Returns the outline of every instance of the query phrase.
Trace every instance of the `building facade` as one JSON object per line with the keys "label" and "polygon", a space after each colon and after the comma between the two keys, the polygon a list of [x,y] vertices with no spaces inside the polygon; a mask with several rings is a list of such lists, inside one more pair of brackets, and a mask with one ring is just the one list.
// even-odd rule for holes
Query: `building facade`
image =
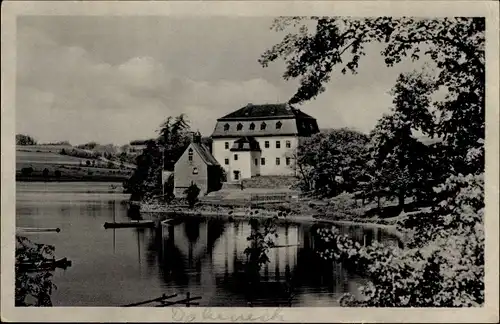
{"label": "building facade", "polygon": [[294,157],[298,146],[303,138],[311,136],[319,131],[316,119],[308,115],[288,104],[273,104],[257,105],[249,104],[244,107],[218,119],[212,137],[212,154],[226,172],[228,181],[239,181],[243,179],[261,175],[295,175],[295,162]]}
{"label": "building facade", "polygon": [[192,184],[196,184],[200,190],[200,194],[204,195],[214,190],[218,190],[220,187],[220,178],[216,169],[220,168],[219,164],[210,152],[209,148],[202,144],[200,140],[201,136],[195,137],[192,142],[187,148],[175,164],[174,169],[174,195],[177,197],[183,197],[186,189]]}

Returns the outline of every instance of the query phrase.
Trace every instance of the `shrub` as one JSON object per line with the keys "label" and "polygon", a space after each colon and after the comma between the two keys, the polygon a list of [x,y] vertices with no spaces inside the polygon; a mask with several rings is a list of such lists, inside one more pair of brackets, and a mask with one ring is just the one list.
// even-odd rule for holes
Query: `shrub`
{"label": "shrub", "polygon": [[187,201],[190,208],[193,208],[198,201],[198,197],[200,192],[200,189],[196,184],[192,183],[185,191]]}
{"label": "shrub", "polygon": [[22,168],[21,170],[21,174],[24,176],[31,176],[34,171],[35,170],[31,167],[25,167],[27,168]]}
{"label": "shrub", "polygon": [[24,271],[18,266],[22,262],[31,262],[36,263],[46,259],[52,258],[54,253],[54,247],[49,245],[39,244],[34,243],[25,237],[16,236],[16,248],[15,255],[16,259],[15,274],[15,306],[52,306],[50,295],[56,287],[52,282],[52,275],[49,271],[45,271],[30,273]]}
{"label": "shrub", "polygon": [[401,228],[411,234],[412,238],[404,249],[398,247],[375,244],[364,248],[346,236],[339,235],[336,229],[319,229],[318,234],[322,237],[319,253],[323,258],[342,261],[352,265],[369,277],[370,281],[362,290],[363,299],[359,300],[348,294],[342,298],[341,303],[347,306],[393,307],[440,307],[479,306],[484,303],[484,231],[483,224],[484,202],[483,175],[473,175],[465,176],[459,175],[450,177],[446,182],[434,190],[444,198],[434,209],[433,213],[424,219],[418,221],[410,217]]}

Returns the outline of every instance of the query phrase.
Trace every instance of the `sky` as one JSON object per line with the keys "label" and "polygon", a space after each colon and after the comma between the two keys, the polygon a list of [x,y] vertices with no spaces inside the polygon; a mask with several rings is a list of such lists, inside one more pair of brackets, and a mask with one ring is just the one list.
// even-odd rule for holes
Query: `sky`
{"label": "sky", "polygon": [[[298,80],[283,81],[285,66],[281,60],[264,69],[257,61],[264,51],[280,41],[284,35],[271,30],[272,17],[231,17],[113,16],[25,16],[17,18],[16,133],[30,134],[40,142],[70,141],[73,145],[92,141],[121,145],[137,139],[146,139],[155,136],[160,125],[167,117],[186,113],[193,130],[198,130],[207,137],[211,134],[217,119],[250,103],[256,104],[285,102],[293,96],[298,86]],[[389,92],[400,73],[419,69],[424,62],[413,62],[406,60],[392,68],[386,67],[380,54],[381,44],[370,44],[360,63],[358,75],[333,73],[324,93],[317,98],[296,107],[316,118],[320,128],[350,127],[368,133],[383,113],[388,112],[392,102]]]}

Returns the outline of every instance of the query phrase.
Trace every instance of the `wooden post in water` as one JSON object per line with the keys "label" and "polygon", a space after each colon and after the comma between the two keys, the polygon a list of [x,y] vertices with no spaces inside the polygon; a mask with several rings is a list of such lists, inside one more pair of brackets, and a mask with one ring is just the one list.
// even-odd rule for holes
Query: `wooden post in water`
{"label": "wooden post in water", "polygon": [[190,301],[189,303],[190,297],[190,292],[187,292],[187,298],[186,307],[190,307]]}

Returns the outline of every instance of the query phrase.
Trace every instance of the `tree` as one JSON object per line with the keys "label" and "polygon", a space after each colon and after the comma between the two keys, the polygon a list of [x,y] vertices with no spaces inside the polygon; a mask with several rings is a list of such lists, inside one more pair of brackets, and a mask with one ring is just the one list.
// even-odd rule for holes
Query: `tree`
{"label": "tree", "polygon": [[34,171],[35,170],[31,167],[26,167],[21,169],[21,174],[24,176],[31,176]]}
{"label": "tree", "polygon": [[484,303],[484,182],[483,175],[470,175],[468,176],[452,176],[435,189],[443,199],[433,209],[432,213],[412,216],[400,223],[400,228],[408,233],[413,232],[406,248],[375,244],[365,247],[342,234],[336,228],[320,229],[318,233],[322,241],[319,253],[322,258],[340,261],[355,268],[371,280],[361,291],[363,297],[359,300],[347,293],[340,302],[346,306],[391,307],[436,307],[479,306]]}
{"label": "tree", "polygon": [[174,189],[175,184],[174,181],[174,175],[172,172],[168,177],[167,181],[164,184],[164,190],[163,192],[165,196],[164,197],[165,201],[168,203],[169,203],[175,198]]}
{"label": "tree", "polygon": [[172,170],[175,163],[184,152],[190,142],[189,129],[189,125],[183,114],[177,117],[168,117],[159,130],[159,136],[157,139],[148,141],[147,146],[137,158],[137,167],[131,177],[124,184],[125,192],[132,193],[131,200],[139,200],[162,194],[162,169]]}
{"label": "tree", "polygon": [[371,158],[368,169],[372,170],[370,188],[373,192],[368,194],[378,198],[382,195],[398,197],[400,209],[404,207],[406,197],[410,197],[414,195],[422,196],[425,191],[432,190],[432,186],[436,184],[432,178],[430,154],[430,149],[413,136],[415,131],[434,133],[434,119],[430,111],[430,96],[434,89],[434,81],[427,76],[417,73],[408,73],[400,75],[392,91],[394,98],[390,114],[385,115],[380,119],[371,133],[370,148]]}
{"label": "tree", "polygon": [[91,166],[91,162],[88,160],[86,160],[85,163],[87,167]]}
{"label": "tree", "polygon": [[[464,17],[450,18],[424,19],[383,17],[373,18],[310,17],[287,17],[277,19],[271,29],[282,31],[297,28],[299,30],[287,34],[280,43],[275,45],[261,56],[260,62],[264,67],[281,57],[286,63],[285,79],[300,78],[300,86],[295,95],[290,99],[290,103],[298,103],[314,98],[325,90],[324,86],[329,81],[331,73],[338,69],[343,73],[349,71],[356,73],[362,56],[366,55],[364,45],[371,42],[379,42],[385,44],[385,48],[382,52],[386,65],[392,66],[408,56],[415,61],[422,56],[428,56],[435,64],[439,74],[434,87],[448,90],[445,99],[434,103],[436,119],[435,134],[443,138],[443,145],[446,149],[448,158],[451,162],[451,172],[455,174],[461,173],[480,172],[484,169],[484,132],[485,118],[484,114],[485,90],[485,19]],[[315,25],[314,31],[310,32],[308,27],[311,23]]]}
{"label": "tree", "polygon": [[159,131],[158,144],[162,147],[164,154],[164,169],[172,171],[175,163],[184,152],[191,140],[189,133],[189,122],[184,114],[182,114],[174,118],[170,116],[161,124]]}
{"label": "tree", "polygon": [[93,142],[85,143],[87,144],[78,145],[78,148],[83,149],[91,150],[95,149],[98,145],[98,143],[91,141]]}
{"label": "tree", "polygon": [[211,191],[217,191],[221,189],[222,188],[222,184],[227,181],[227,176],[225,171],[224,168],[219,165],[208,168],[210,169],[209,170],[208,189],[209,193]]}
{"label": "tree", "polygon": [[16,145],[36,145],[37,143],[35,139],[29,135],[20,134],[16,134]]}
{"label": "tree", "polygon": [[42,175],[45,180],[47,180],[49,176],[49,170],[46,168],[44,168],[42,172]]}
{"label": "tree", "polygon": [[363,178],[364,166],[367,156],[366,145],[368,141],[368,136],[359,132],[344,128],[316,134],[299,145],[297,152],[296,164],[300,174],[300,186],[307,191],[310,190],[316,195],[324,197],[332,197],[337,195],[343,191],[353,192]]}
{"label": "tree", "polygon": [[190,208],[193,208],[198,201],[198,197],[200,193],[200,189],[196,184],[192,183],[185,191],[186,197],[187,200]]}
{"label": "tree", "polygon": [[60,170],[56,170],[54,174],[57,179],[60,179],[62,174]]}
{"label": "tree", "polygon": [[[349,295],[342,303],[351,306],[448,306],[476,306],[484,304],[484,234],[483,221],[484,197],[483,174],[484,170],[485,82],[485,18],[452,18],[422,19],[385,17],[361,19],[330,17],[293,18],[279,18],[273,28],[280,30],[300,25],[298,33],[290,33],[278,44],[263,54],[260,62],[263,66],[282,57],[286,64],[285,79],[301,77],[299,89],[289,102],[297,103],[314,98],[321,93],[335,68],[340,67],[342,73],[357,71],[361,57],[365,55],[364,45],[372,41],[386,44],[382,54],[388,67],[409,56],[415,61],[423,54],[435,63],[438,75],[428,87],[424,78],[400,77],[393,92],[395,108],[391,115],[382,117],[372,135],[373,158],[367,165],[369,170],[385,173],[372,173],[375,182],[371,181],[368,186],[380,192],[387,186],[395,185],[399,194],[406,194],[409,188],[416,195],[430,184],[425,178],[428,171],[419,169],[431,162],[438,168],[431,168],[432,181],[437,183],[430,215],[409,216],[407,221],[401,220],[401,226],[411,238],[407,248],[374,245],[364,248],[351,239],[331,230],[319,231],[323,241],[321,256],[349,262],[371,279],[363,288],[361,301]],[[422,152],[423,146],[410,135],[410,130],[419,128],[426,136],[442,138],[442,142],[429,147],[429,151]],[[447,93],[444,99],[429,103],[428,94],[443,88]],[[316,29],[311,35],[304,21],[314,22]],[[431,118],[426,108],[429,104],[433,109]],[[436,177],[438,170],[444,171],[441,177]],[[402,143],[394,145],[401,139]]]}
{"label": "tree", "polygon": [[126,192],[131,194],[131,200],[141,200],[147,196],[152,196],[161,194],[161,178],[162,154],[156,142],[157,141],[150,140],[147,145],[142,154],[137,157],[137,166],[130,178],[124,182],[124,188]]}

